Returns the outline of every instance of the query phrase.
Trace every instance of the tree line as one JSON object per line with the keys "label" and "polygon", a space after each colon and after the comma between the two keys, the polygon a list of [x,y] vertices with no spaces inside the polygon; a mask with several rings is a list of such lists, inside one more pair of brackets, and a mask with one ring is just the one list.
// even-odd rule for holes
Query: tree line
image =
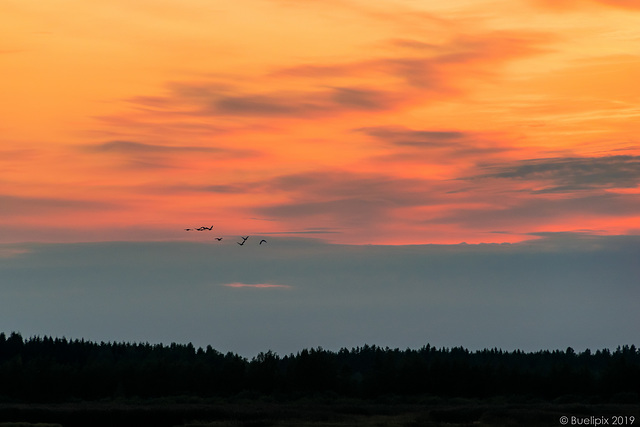
{"label": "tree line", "polygon": [[564,396],[577,396],[595,402],[606,402],[613,398],[638,403],[640,392],[640,352],[634,345],[618,347],[614,352],[607,349],[577,353],[573,349],[531,352],[490,349],[470,351],[461,347],[441,348],[426,345],[421,348],[400,350],[369,345],[334,352],[318,348],[304,349],[294,354],[280,356],[272,351],[262,352],[250,359],[229,352],[225,354],[210,347],[196,349],[192,344],[169,344],[97,342],[38,336],[25,339],[16,331],[8,335],[0,332],[0,400],[33,402],[122,398],[149,398],[173,396],[224,397],[241,395],[258,397],[268,395],[286,398],[323,394],[340,397],[373,398],[392,395],[403,396],[428,395],[447,397],[486,398],[497,396],[519,396],[551,400]]}

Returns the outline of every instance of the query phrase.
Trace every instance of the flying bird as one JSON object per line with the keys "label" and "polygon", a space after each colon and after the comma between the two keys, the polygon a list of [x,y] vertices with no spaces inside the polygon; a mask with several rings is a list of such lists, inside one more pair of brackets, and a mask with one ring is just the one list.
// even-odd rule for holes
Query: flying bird
{"label": "flying bird", "polygon": [[237,244],[241,246],[244,245],[245,241],[241,242],[236,242]]}
{"label": "flying bird", "polygon": [[250,236],[244,237],[240,236],[243,240],[244,243]]}
{"label": "flying bird", "polygon": [[267,241],[263,239],[259,242],[260,246],[262,243],[267,243]]}
{"label": "flying bird", "polygon": [[215,239],[218,241],[220,241],[224,238],[220,237],[217,237]]}

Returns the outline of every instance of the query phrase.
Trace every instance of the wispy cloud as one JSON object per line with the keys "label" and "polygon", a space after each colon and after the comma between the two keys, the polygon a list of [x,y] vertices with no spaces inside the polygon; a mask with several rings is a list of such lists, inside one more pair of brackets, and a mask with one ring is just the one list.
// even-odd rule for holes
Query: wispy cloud
{"label": "wispy cloud", "polygon": [[105,202],[59,198],[30,197],[7,195],[0,195],[0,215],[15,216],[42,214],[43,212],[54,213],[81,211],[89,211],[109,209],[115,208],[115,205]]}
{"label": "wispy cloud", "polygon": [[395,127],[384,126],[386,127],[372,127],[356,129],[356,130],[390,143],[397,146],[424,147],[450,147],[453,145],[459,145],[458,141],[468,138],[469,134],[461,131],[445,130],[413,130],[399,126]]}
{"label": "wispy cloud", "polygon": [[[292,232],[306,234],[333,234],[342,233],[345,229],[362,231],[375,226],[378,230],[391,224],[397,212],[408,209],[449,203],[447,196],[442,190],[443,184],[436,181],[417,178],[401,178],[388,174],[328,169],[281,175],[262,180],[200,187],[200,191],[210,191],[221,195],[246,195],[248,199],[260,198],[261,202],[248,205],[243,210],[249,214],[274,221],[278,224],[266,233],[284,234]],[[263,195],[269,195],[266,200]]]}
{"label": "wispy cloud", "polygon": [[82,151],[96,155],[112,156],[118,163],[118,167],[122,167],[137,170],[146,170],[187,167],[198,160],[219,161],[227,161],[231,159],[254,157],[260,154],[256,150],[222,147],[209,144],[201,146],[185,145],[154,144],[123,140],[115,140],[94,144],[86,144],[79,147]]}
{"label": "wispy cloud", "polygon": [[194,187],[194,189],[198,189],[204,191],[215,193],[228,194],[240,194],[250,192],[258,186],[255,184],[251,184],[232,183],[228,184],[211,185],[200,187]]}
{"label": "wispy cloud", "polygon": [[491,230],[508,228],[512,230],[534,230],[546,227],[551,229],[555,223],[573,230],[578,224],[597,223],[603,225],[612,221],[622,226],[624,218],[633,218],[640,210],[640,200],[636,197],[614,194],[591,195],[582,197],[560,198],[539,196],[534,198],[500,195],[487,198],[484,206],[476,206],[472,209],[452,208],[442,215],[426,221],[433,224],[456,224],[467,229],[480,229]]}
{"label": "wispy cloud", "polygon": [[326,110],[326,106],[324,106],[319,103],[296,94],[274,94],[264,95],[252,94],[250,95],[222,96],[217,96],[209,102],[204,112],[209,114],[261,116],[306,116]]}
{"label": "wispy cloud", "polygon": [[31,250],[27,248],[19,246],[9,245],[2,245],[0,248],[0,258],[13,258],[24,254],[28,254]]}
{"label": "wispy cloud", "polygon": [[370,158],[374,163],[385,166],[402,164],[429,165],[440,167],[444,164],[450,164],[459,169],[475,168],[475,163],[482,162],[497,161],[507,153],[514,150],[503,137],[476,132],[450,129],[426,129],[418,130],[400,126],[376,126],[356,129],[356,131],[366,134],[378,142],[380,147],[387,148],[383,154],[378,154]]}
{"label": "wispy cloud", "polygon": [[[321,85],[296,91],[278,91],[250,92],[239,87],[234,90],[220,91],[216,83],[211,86],[205,85],[190,86],[173,84],[171,93],[163,102],[169,105],[173,103],[190,105],[191,114],[210,116],[238,116],[308,118],[348,111],[385,110],[393,107],[394,97],[392,93],[366,87],[328,87]],[[200,95],[193,95],[199,91]]]}
{"label": "wispy cloud", "polygon": [[555,38],[548,33],[519,31],[493,31],[466,35],[460,35],[436,45],[428,41],[416,39],[388,40],[389,52],[397,52],[398,45],[409,47],[414,51],[412,55],[397,54],[351,62],[328,64],[302,64],[275,70],[270,76],[292,78],[323,79],[341,77],[356,77],[360,79],[377,78],[384,76],[396,78],[408,84],[414,91],[418,89],[449,93],[453,90],[460,90],[460,84],[470,78],[477,77],[487,78],[496,71],[496,65],[515,59],[547,52]]}
{"label": "wispy cloud", "polygon": [[292,192],[312,200],[319,201],[323,200],[330,203],[351,203],[376,204],[380,206],[407,206],[426,203],[430,200],[429,181],[420,179],[400,178],[382,174],[349,172],[336,170],[328,171],[315,171],[304,173],[279,176],[266,183],[268,187],[276,190]]}
{"label": "wispy cloud", "polygon": [[640,183],[640,156],[605,156],[603,157],[574,157],[525,160],[508,165],[490,166],[491,172],[473,178],[498,178],[532,182],[532,191],[537,193],[570,192],[584,190],[623,188],[636,188]]}
{"label": "wispy cloud", "polygon": [[222,285],[223,286],[233,288],[240,288],[261,289],[291,289],[292,287],[288,285],[276,284],[264,283],[252,284],[233,282],[235,283],[230,283]]}
{"label": "wispy cloud", "polygon": [[449,129],[445,130],[416,130],[400,126],[378,126],[356,129],[356,131],[362,132],[395,149],[441,149],[454,152],[458,155],[472,155],[480,153],[497,153],[511,149],[506,144],[476,132]]}
{"label": "wispy cloud", "polygon": [[177,146],[150,144],[131,141],[110,141],[99,144],[83,146],[86,150],[97,152],[134,154],[139,153],[178,153],[183,152],[187,153],[200,152],[220,152],[225,151],[219,148],[211,147],[185,146]]}
{"label": "wispy cloud", "polygon": [[335,169],[326,169],[277,176],[259,181],[206,186],[200,187],[201,190],[222,193],[248,193],[289,194],[298,202],[305,200],[312,203],[335,202],[340,203],[359,200],[363,202],[367,200],[381,204],[387,203],[392,205],[403,206],[417,204],[416,199],[427,200],[429,180],[401,178],[379,173],[358,172]]}
{"label": "wispy cloud", "polygon": [[400,178],[382,174],[361,173],[331,170],[279,176],[265,183],[265,192],[280,195],[279,201],[252,207],[251,211],[259,215],[275,219],[290,229],[305,228],[312,224],[337,230],[341,232],[356,233],[367,235],[379,235],[387,228],[399,225],[398,216],[408,210],[424,207],[433,207],[445,202],[445,195],[437,191],[438,183],[420,179]]}
{"label": "wispy cloud", "polygon": [[[490,78],[504,64],[511,60],[545,52],[553,39],[549,34],[523,31],[492,31],[457,36],[433,46],[430,40],[410,39],[392,39],[387,42],[387,55],[377,52],[368,58],[350,61],[327,63],[310,62],[284,66],[275,64],[271,72],[250,76],[251,86],[237,77],[218,76],[209,82],[199,83],[184,81],[167,84],[167,94],[163,96],[142,96],[130,98],[130,103],[146,108],[140,115],[163,117],[169,115],[173,120],[190,117],[241,117],[303,119],[322,117],[351,112],[368,112],[387,111],[410,105],[434,102],[433,95],[450,96],[463,91],[469,81]],[[398,51],[398,44],[410,47],[410,52]],[[432,49],[414,49],[418,46],[432,46]],[[433,97],[424,97],[429,92]]]}
{"label": "wispy cloud", "polygon": [[339,233],[339,230],[332,229],[325,227],[319,227],[317,228],[309,228],[304,230],[290,231],[286,231],[268,232],[263,234],[270,235],[268,234],[281,235],[302,235],[325,234],[332,234]]}
{"label": "wispy cloud", "polygon": [[632,10],[640,10],[640,4],[635,0],[531,0],[533,3],[557,10],[578,9],[584,8],[589,3],[593,3],[608,6]]}

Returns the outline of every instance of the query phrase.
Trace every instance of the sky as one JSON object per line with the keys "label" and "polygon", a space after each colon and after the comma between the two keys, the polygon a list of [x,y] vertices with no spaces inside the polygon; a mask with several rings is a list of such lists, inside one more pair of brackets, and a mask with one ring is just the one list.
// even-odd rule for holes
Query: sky
{"label": "sky", "polygon": [[[632,302],[640,297],[640,145],[636,140],[640,124],[640,4],[634,0],[329,0],[321,2],[292,0],[144,0],[111,2],[0,0],[0,288],[0,329],[34,335],[159,342],[192,342],[250,355],[269,349],[284,353],[318,345],[333,349],[369,344],[405,347],[427,344],[479,348],[599,348],[640,342],[640,314]],[[213,230],[184,230],[205,226]]]}

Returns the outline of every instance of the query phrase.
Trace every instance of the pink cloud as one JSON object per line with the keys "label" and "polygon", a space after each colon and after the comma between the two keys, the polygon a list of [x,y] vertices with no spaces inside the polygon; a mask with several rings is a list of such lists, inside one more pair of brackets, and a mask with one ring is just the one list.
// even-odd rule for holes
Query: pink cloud
{"label": "pink cloud", "polygon": [[291,287],[292,286],[277,284],[270,284],[266,283],[256,284],[248,284],[235,282],[235,283],[224,284],[223,286],[227,287],[236,288],[273,288],[290,289]]}
{"label": "pink cloud", "polygon": [[9,247],[0,247],[0,258],[12,258],[21,255],[26,254],[31,252],[30,250],[25,248],[15,247],[7,246]]}

